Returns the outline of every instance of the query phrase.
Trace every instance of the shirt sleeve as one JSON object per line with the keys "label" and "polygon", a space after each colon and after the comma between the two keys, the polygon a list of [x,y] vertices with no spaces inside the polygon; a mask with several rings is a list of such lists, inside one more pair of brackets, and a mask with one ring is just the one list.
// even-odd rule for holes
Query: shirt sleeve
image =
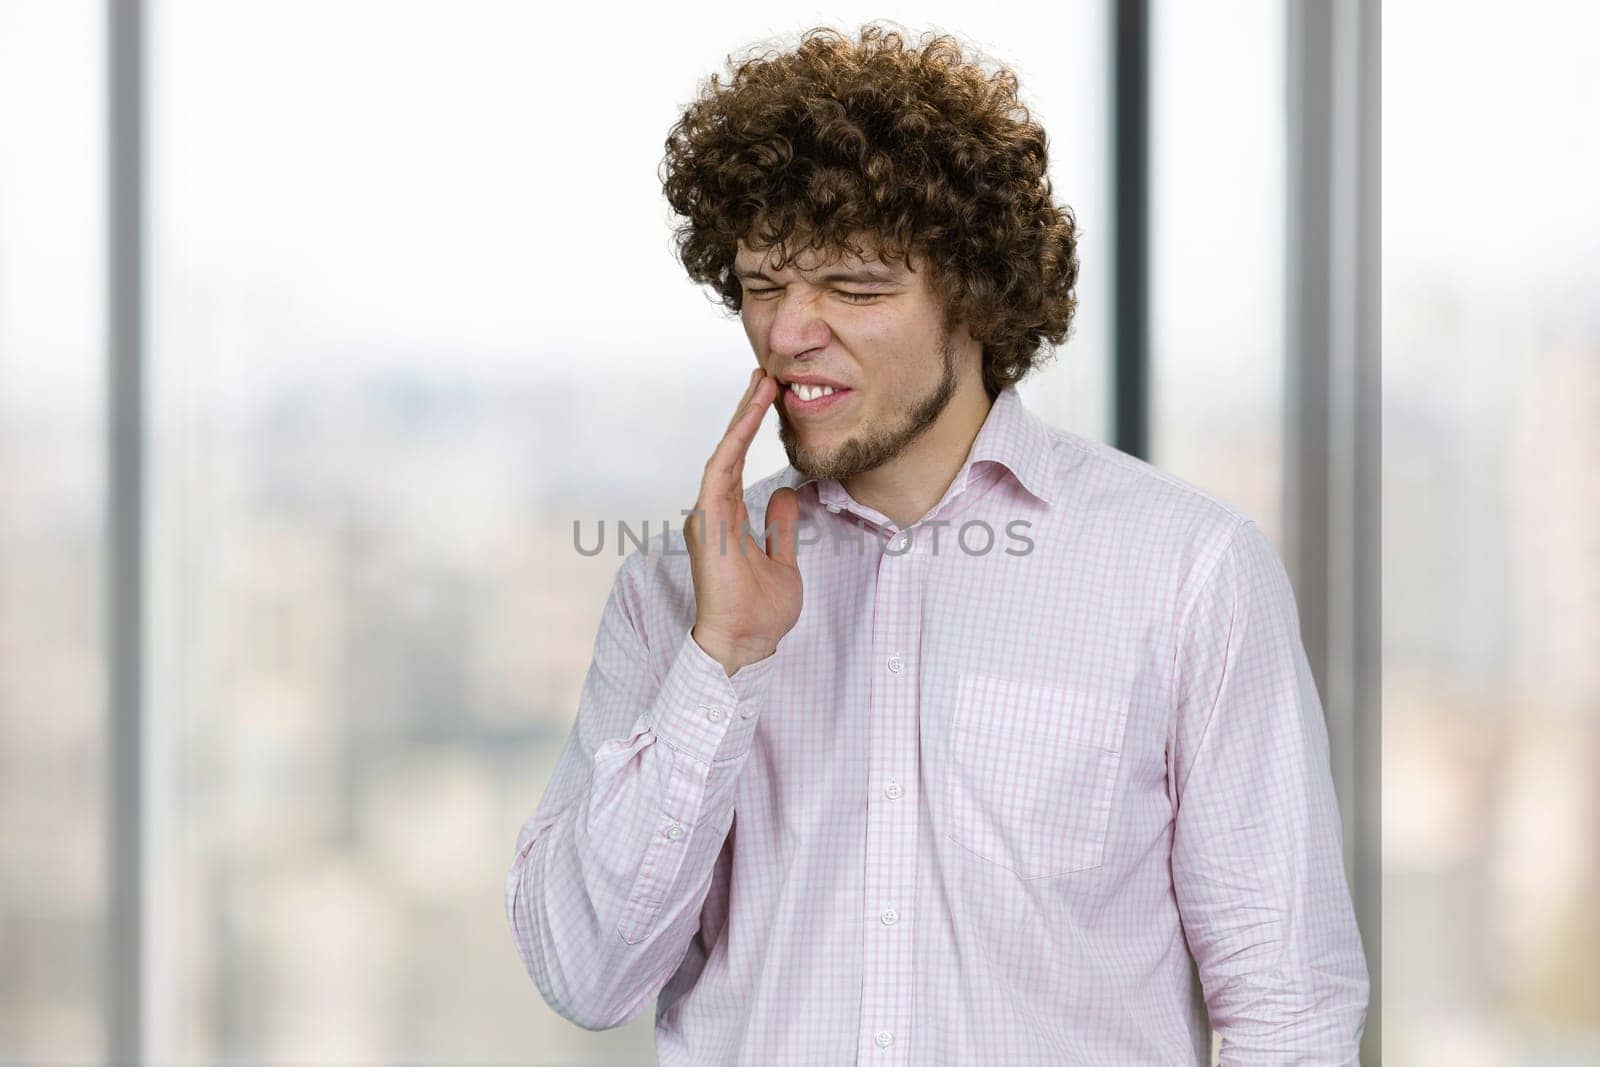
{"label": "shirt sleeve", "polygon": [[657,677],[640,623],[644,615],[643,553],[634,553],[621,567],[605,606],[574,723],[540,805],[522,826],[505,886],[506,909],[517,951],[544,999],[562,1016],[589,1030],[609,1029],[633,1019],[669,980],[695,935],[715,864],[733,819],[735,782],[747,758],[775,655],[744,667],[731,676],[684,630],[665,676]]}
{"label": "shirt sleeve", "polygon": [[1341,858],[1342,838],[1323,713],[1303,648],[1292,590],[1281,561],[1254,521],[1239,524],[1180,618],[1174,689],[1175,710],[1170,752],[1174,806],[1172,877],[1186,939],[1197,966],[1213,1028],[1221,1035],[1221,1067],[1356,1064],[1368,999],[1368,974]]}

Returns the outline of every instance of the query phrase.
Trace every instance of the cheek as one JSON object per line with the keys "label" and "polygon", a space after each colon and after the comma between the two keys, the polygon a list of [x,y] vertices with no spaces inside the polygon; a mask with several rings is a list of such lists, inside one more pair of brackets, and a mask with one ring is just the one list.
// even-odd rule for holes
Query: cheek
{"label": "cheek", "polygon": [[915,376],[918,342],[909,332],[895,328],[893,324],[877,324],[861,334],[858,349],[874,381],[889,383],[907,380]]}
{"label": "cheek", "polygon": [[878,314],[863,316],[853,323],[851,331],[859,346],[874,353],[878,360],[887,363],[902,363],[920,347],[925,332],[920,323],[884,310]]}

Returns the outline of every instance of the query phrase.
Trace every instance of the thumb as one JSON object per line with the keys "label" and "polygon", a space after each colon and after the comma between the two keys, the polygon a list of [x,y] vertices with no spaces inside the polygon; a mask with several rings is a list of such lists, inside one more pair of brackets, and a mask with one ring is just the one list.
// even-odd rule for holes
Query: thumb
{"label": "thumb", "polygon": [[791,567],[796,566],[799,504],[797,494],[792,487],[781,487],[774,491],[767,503],[765,518],[765,534],[767,554],[774,560]]}

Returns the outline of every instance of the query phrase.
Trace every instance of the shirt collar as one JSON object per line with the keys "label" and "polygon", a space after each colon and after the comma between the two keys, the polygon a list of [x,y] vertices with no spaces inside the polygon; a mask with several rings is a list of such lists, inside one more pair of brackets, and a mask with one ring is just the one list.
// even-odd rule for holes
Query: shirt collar
{"label": "shirt collar", "polygon": [[[965,490],[973,464],[992,461],[1005,468],[1035,497],[1047,504],[1054,503],[1055,490],[1050,480],[1051,459],[1054,443],[1049,427],[1024,406],[1014,387],[1006,387],[999,392],[969,451],[967,458],[945,498],[951,498]],[[837,479],[804,476],[791,465],[784,472],[782,483],[797,489],[816,482],[818,502],[826,506],[849,506],[852,502]]]}

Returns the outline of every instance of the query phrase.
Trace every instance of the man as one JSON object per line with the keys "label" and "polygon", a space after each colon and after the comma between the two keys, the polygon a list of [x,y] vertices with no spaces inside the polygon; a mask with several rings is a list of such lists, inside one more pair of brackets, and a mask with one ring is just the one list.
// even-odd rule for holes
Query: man
{"label": "man", "polygon": [[[1020,111],[1010,74],[986,75],[944,37],[916,49],[870,25],[857,41],[813,30],[793,52],[750,60],[702,95],[673,130],[664,178],[686,267],[738,311],[758,364],[712,456],[685,529],[626,558],[605,607],[574,728],[538,811],[523,825],[506,885],[508,915],[522,961],[548,1003],[580,1027],[614,1028],[655,1002],[658,1055],[664,1065],[1205,1064],[1215,1026],[1224,1064],[1354,1064],[1369,984],[1343,872],[1325,729],[1284,571],[1257,525],[1228,505],[1116,450],[1041,423],[1012,388],[1069,329],[1077,269],[1073,216],[1050,202],[1043,132]],[[743,458],[768,406],[776,405],[789,467],[743,488]]]}

